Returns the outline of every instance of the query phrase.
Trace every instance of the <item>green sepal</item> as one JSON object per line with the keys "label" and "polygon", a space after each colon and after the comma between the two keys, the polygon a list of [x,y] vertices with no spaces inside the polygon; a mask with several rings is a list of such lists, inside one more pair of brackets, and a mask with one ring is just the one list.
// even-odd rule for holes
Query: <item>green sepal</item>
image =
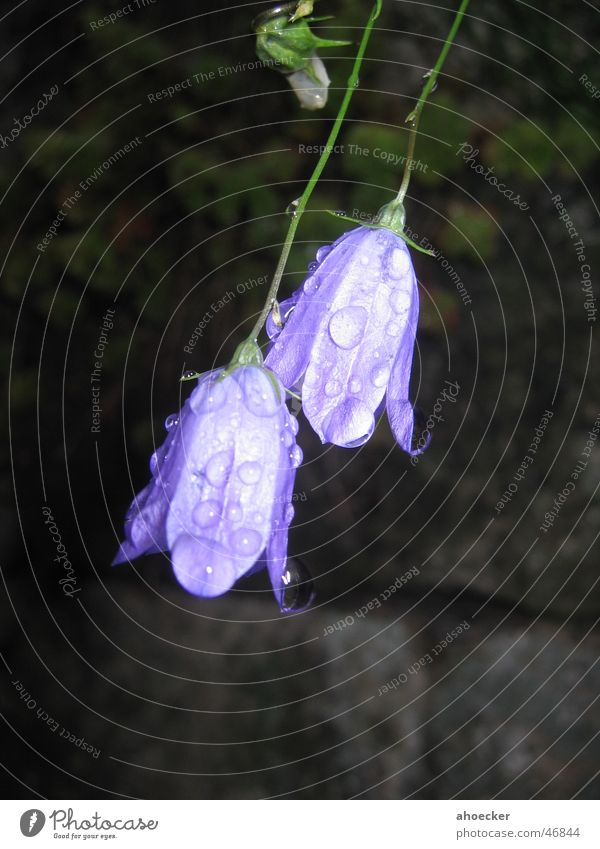
{"label": "green sepal", "polygon": [[255,366],[259,368],[267,375],[273,386],[278,402],[282,401],[279,381],[275,374],[264,366],[263,356],[260,348],[256,340],[252,338],[248,338],[238,345],[231,361],[219,376],[217,382],[219,382],[231,374],[238,368],[246,366]]}
{"label": "green sepal", "polygon": [[256,51],[259,58],[267,64],[274,64],[276,69],[285,74],[304,70],[315,83],[321,82],[311,73],[311,65],[313,54],[320,48],[350,46],[351,41],[324,39],[314,35],[305,19],[299,19],[291,22],[287,14],[280,14],[270,18],[266,15],[259,17],[255,23],[255,31],[257,35]]}
{"label": "green sepal", "polygon": [[414,242],[411,238],[407,236],[403,229],[405,222],[405,211],[403,205],[396,200],[383,206],[371,221],[360,220],[332,210],[326,210],[326,212],[341,220],[350,222],[356,225],[376,229],[380,229],[384,228],[393,232],[415,250],[430,256],[436,256],[435,251],[426,249]]}

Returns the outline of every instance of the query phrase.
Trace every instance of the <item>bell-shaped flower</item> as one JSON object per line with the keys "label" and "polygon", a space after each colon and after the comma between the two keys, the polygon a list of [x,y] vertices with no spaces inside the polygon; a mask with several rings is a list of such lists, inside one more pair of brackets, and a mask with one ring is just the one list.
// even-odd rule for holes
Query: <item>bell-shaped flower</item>
{"label": "bell-shaped flower", "polygon": [[267,324],[267,331],[273,341],[265,362],[287,388],[301,387],[303,412],[322,441],[345,447],[356,447],[366,442],[372,433],[385,396],[390,426],[400,447],[412,455],[420,453],[429,445],[429,434],[414,433],[415,413],[409,398],[409,384],[419,309],[418,287],[408,247],[399,235],[386,227],[360,226],[345,234],[331,245],[320,248],[309,268],[309,276],[298,290],[280,305],[282,329],[271,319]]}
{"label": "bell-shaped flower", "polygon": [[121,563],[143,554],[169,550],[176,579],[186,590],[198,596],[213,597],[227,592],[240,577],[266,565],[279,606],[285,612],[308,606],[312,598],[312,588],[295,561],[287,561],[288,528],[293,516],[292,497],[296,469],[303,458],[296,440],[298,425],[285,404],[285,393],[276,377],[257,365],[244,365],[223,373],[222,369],[202,375],[180,413],[166,419],[167,438],[150,459],[151,481],[134,499],[125,519],[125,538],[113,563]]}

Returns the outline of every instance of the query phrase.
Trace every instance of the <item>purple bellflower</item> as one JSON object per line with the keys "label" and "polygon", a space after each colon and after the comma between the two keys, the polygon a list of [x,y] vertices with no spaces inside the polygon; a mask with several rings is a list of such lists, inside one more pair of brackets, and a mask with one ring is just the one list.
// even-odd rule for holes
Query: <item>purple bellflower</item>
{"label": "purple bellflower", "polygon": [[331,245],[320,248],[303,284],[291,297],[280,304],[281,328],[271,316],[265,328],[273,341],[265,362],[287,388],[301,386],[303,410],[309,422],[322,441],[349,448],[361,445],[370,438],[387,391],[386,405],[390,425],[399,447],[413,455],[423,452],[429,443],[429,434],[417,442],[414,435],[415,415],[408,394],[419,307],[418,287],[409,250],[404,240],[391,229],[360,226],[343,235]]}
{"label": "purple bellflower", "polygon": [[296,440],[298,425],[285,404],[285,392],[276,377],[257,365],[242,365],[224,375],[222,369],[203,374],[179,414],[166,419],[167,438],[150,459],[151,481],[134,499],[125,518],[125,538],[112,564],[119,564],[144,554],[169,550],[176,579],[191,594],[211,598],[227,592],[240,577],[266,565],[277,601],[284,612],[302,609],[312,602],[312,586],[304,578],[298,561],[287,560],[288,528],[294,513],[291,503],[296,469],[303,457]]}

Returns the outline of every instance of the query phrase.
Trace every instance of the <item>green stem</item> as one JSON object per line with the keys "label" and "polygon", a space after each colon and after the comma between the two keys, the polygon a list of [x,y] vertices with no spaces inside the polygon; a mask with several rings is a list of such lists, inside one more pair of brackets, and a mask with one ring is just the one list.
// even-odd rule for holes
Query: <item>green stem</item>
{"label": "green stem", "polygon": [[248,339],[255,342],[271,310],[276,298],[298,225],[313,191],[325,167],[334,146],[355,89],[358,85],[358,78],[359,72],[373,26],[381,11],[382,0],[376,0],[363,34],[343,100],[323,152],[303,193],[296,203],[296,207],[283,246],[282,252],[274,274],[264,307]]}
{"label": "green stem", "polygon": [[402,182],[396,200],[402,204],[407,191],[412,171],[411,166],[413,160],[420,116],[426,101],[435,86],[438,76],[461,23],[470,0],[462,0],[450,30],[434,67],[428,74],[427,79],[415,108],[405,120],[410,123],[409,138]]}

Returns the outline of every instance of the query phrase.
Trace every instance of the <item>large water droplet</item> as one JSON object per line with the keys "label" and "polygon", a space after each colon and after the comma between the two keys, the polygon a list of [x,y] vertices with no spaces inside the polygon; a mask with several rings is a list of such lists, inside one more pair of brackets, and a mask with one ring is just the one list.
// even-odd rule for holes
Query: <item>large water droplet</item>
{"label": "large water droplet", "polygon": [[281,579],[283,584],[280,593],[280,608],[283,613],[288,613],[302,610],[310,606],[313,602],[315,597],[314,586],[311,574],[305,564],[297,558],[288,557]]}
{"label": "large water droplet", "polygon": [[241,528],[230,534],[230,541],[232,548],[236,554],[247,557],[258,553],[262,546],[262,535],[253,529]]}
{"label": "large water droplet", "polygon": [[195,507],[192,513],[192,517],[194,522],[198,527],[203,528],[211,527],[218,523],[221,517],[222,508],[220,503],[214,500],[209,500],[200,503]]}
{"label": "large water droplet", "polygon": [[291,464],[293,468],[297,468],[301,464],[303,457],[303,453],[301,449],[298,445],[295,445],[289,453],[289,457]]}
{"label": "large water droplet", "polygon": [[292,218],[296,216],[297,212],[297,208],[299,203],[299,199],[295,199],[287,206],[286,210],[286,214]]}
{"label": "large water droplet", "polygon": [[238,475],[244,484],[251,485],[255,483],[260,479],[262,472],[260,464],[254,461],[246,461],[238,468]]}
{"label": "large water droplet", "polygon": [[390,305],[396,314],[405,314],[409,309],[411,301],[410,294],[404,290],[395,290],[390,293],[389,299]]}
{"label": "large water droplet", "polygon": [[275,387],[271,380],[264,371],[256,367],[248,367],[234,372],[234,377],[239,381],[243,388],[245,405],[252,414],[259,417],[267,417],[273,415],[280,410],[282,402],[282,396],[276,394]]}
{"label": "large water droplet", "polygon": [[227,506],[226,515],[228,520],[235,523],[241,521],[243,517],[243,511],[241,505],[236,503],[232,503]]}
{"label": "large water droplet", "polygon": [[321,263],[332,250],[332,246],[326,245],[328,246],[323,246],[318,249],[316,253],[316,262]]}
{"label": "large water droplet", "polygon": [[194,391],[190,397],[190,406],[195,413],[210,413],[222,407],[226,400],[227,396],[227,391],[225,385],[225,380],[220,382],[213,380],[207,383],[199,385]]}
{"label": "large water droplet", "polygon": [[372,382],[375,387],[381,387],[386,385],[388,381],[390,373],[390,370],[385,366],[380,365],[373,368],[371,372],[370,377]]}
{"label": "large water droplet", "polygon": [[339,380],[335,378],[328,380],[325,386],[325,395],[329,397],[335,397],[340,393],[341,389],[341,384]]}
{"label": "large water droplet", "polygon": [[329,324],[329,333],[334,343],[339,347],[343,349],[351,349],[357,346],[362,339],[368,318],[368,314],[365,308],[357,306],[347,306],[337,311],[331,318]]}
{"label": "large water droplet", "polygon": [[154,452],[150,459],[150,471],[154,478],[157,476],[159,471],[158,452]]}
{"label": "large water droplet", "polygon": [[177,426],[179,422],[179,418],[178,414],[170,414],[166,419],[164,424],[167,431],[170,431],[173,427]]}
{"label": "large water droplet", "polygon": [[233,460],[233,452],[230,448],[216,454],[211,458],[206,466],[205,473],[208,480],[214,487],[221,487],[226,481],[230,472]]}
{"label": "large water droplet", "polygon": [[397,279],[402,279],[410,271],[412,263],[408,251],[402,249],[402,248],[397,247],[392,250],[389,260],[387,270],[390,277]]}

